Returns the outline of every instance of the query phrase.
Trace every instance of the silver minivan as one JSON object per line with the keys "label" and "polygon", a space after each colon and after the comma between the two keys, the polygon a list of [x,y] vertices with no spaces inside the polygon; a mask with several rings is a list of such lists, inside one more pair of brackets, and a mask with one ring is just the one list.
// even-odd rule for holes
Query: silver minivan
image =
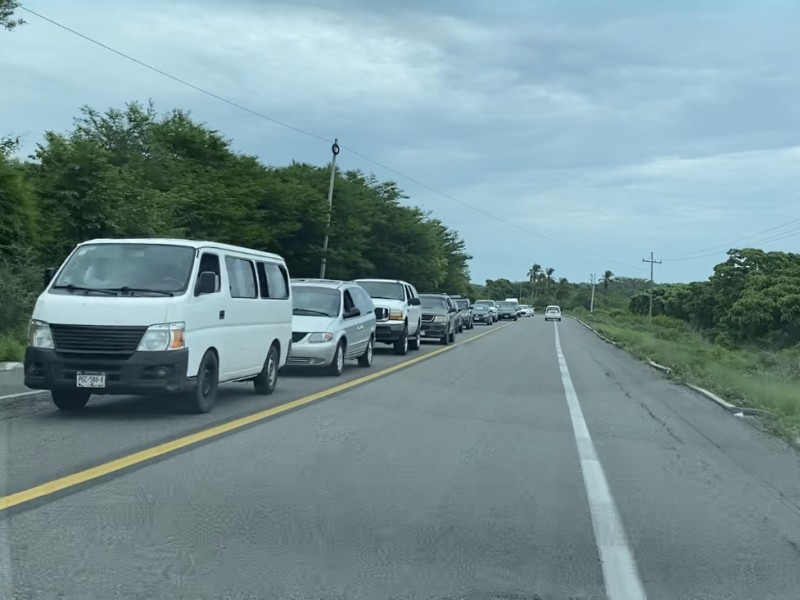
{"label": "silver minivan", "polygon": [[347,281],[316,279],[293,279],[291,284],[293,297],[292,340],[287,366],[320,367],[327,369],[330,374],[337,376],[342,375],[345,359],[356,359],[361,367],[368,367],[372,365],[376,326],[375,306],[368,293],[356,283]]}

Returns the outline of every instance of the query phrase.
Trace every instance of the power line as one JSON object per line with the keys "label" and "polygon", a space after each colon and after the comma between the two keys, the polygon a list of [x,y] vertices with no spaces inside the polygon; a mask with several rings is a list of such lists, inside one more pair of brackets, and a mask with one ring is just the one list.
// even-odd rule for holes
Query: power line
{"label": "power line", "polygon": [[[19,4],[19,8],[55,26],[151,71],[221,102],[277,125],[320,141],[330,142],[330,139],[280,120],[226,98],[127,54],[25,6]],[[343,144],[338,145],[354,155],[433,193],[484,215],[497,221],[539,238],[607,262],[640,271],[640,267],[621,262],[583,249],[516,224],[481,208],[458,199],[419,180],[387,165]]]}
{"label": "power line", "polygon": [[681,253],[670,257],[663,258],[668,261],[679,260],[692,260],[716,254],[716,251],[710,255],[706,254],[702,256],[691,256],[713,250],[725,248],[731,248],[733,244],[750,239],[769,232],[774,231],[795,223],[800,222],[800,218],[796,218],[789,221],[773,227],[724,243],[688,252]]}
{"label": "power line", "polygon": [[[751,245],[758,246],[793,237],[800,234],[800,228],[796,228],[766,238],[760,239],[750,242]],[[669,262],[679,262],[696,260],[719,255],[722,246],[727,250],[731,249],[733,246],[729,245],[721,245],[717,250],[703,254],[692,256],[670,259]],[[751,235],[736,241],[741,241],[745,239],[752,238],[755,234]],[[780,227],[776,227],[765,231],[771,231]],[[790,223],[785,223],[782,227]]]}

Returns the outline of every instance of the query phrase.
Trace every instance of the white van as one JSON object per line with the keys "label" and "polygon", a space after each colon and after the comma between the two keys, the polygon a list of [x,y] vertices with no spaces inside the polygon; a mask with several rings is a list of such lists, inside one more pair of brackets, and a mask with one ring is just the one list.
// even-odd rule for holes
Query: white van
{"label": "white van", "polygon": [[209,412],[215,401],[219,382],[253,381],[256,392],[270,395],[275,389],[279,369],[286,364],[292,338],[292,299],[288,269],[279,255],[219,243],[173,239],[99,239],[80,243],[58,270],[48,269],[45,274],[46,288],[37,300],[31,320],[25,360],[25,386],[51,391],[55,405],[62,410],[82,410],[92,394],[125,394],[144,395],[174,393],[185,396],[195,412]]}

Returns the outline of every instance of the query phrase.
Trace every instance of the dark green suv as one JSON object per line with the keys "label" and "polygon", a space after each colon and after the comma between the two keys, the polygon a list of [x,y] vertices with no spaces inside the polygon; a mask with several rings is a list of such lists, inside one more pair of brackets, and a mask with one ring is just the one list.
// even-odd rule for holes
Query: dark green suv
{"label": "dark green suv", "polygon": [[430,294],[420,294],[422,314],[421,321],[421,334],[423,338],[438,338],[442,344],[446,345],[455,341],[455,335],[458,330],[458,316],[459,312],[454,301],[446,294]]}

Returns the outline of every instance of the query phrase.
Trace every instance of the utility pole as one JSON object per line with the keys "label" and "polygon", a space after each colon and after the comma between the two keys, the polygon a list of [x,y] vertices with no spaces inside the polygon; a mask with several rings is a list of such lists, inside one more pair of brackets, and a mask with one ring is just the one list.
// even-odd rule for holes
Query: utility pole
{"label": "utility pole", "polygon": [[323,243],[321,264],[320,273],[320,278],[324,279],[326,275],[327,254],[329,242],[329,236],[332,214],[332,209],[334,185],[336,168],[336,158],[340,150],[338,143],[338,139],[335,139],[331,148],[332,154],[332,158],[330,178],[328,194],[328,210],[326,230]]}
{"label": "utility pole", "polygon": [[654,273],[654,264],[662,264],[662,260],[654,261],[654,253],[651,251],[649,259],[642,259],[643,263],[644,262],[650,263],[650,282],[649,305],[649,323],[652,319],[653,297]]}
{"label": "utility pole", "polygon": [[593,311],[594,299],[595,295],[596,277],[596,273],[594,274],[590,274],[590,279],[592,287],[591,289],[590,312],[591,314]]}

